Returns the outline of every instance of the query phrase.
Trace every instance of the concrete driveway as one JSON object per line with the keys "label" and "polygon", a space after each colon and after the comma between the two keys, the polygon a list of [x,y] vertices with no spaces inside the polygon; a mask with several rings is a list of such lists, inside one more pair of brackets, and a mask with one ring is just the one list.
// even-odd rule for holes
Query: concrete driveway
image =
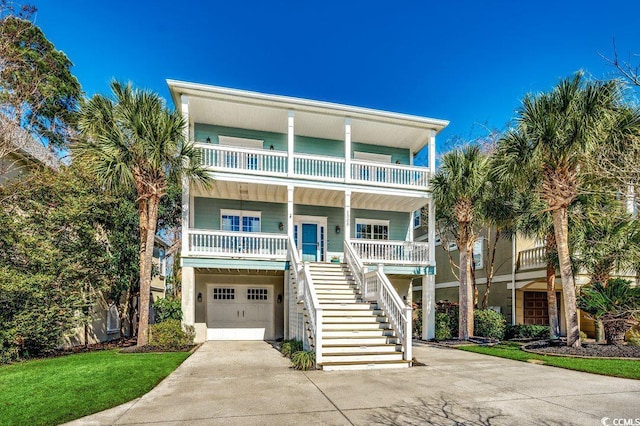
{"label": "concrete driveway", "polygon": [[416,344],[414,350],[415,358],[428,365],[411,369],[337,372],[300,372],[289,369],[289,362],[266,342],[207,342],[152,391],[135,401],[70,423],[75,425],[129,424],[192,425],[264,425],[303,424],[344,425],[394,424],[475,425],[565,425],[640,424],[623,422],[618,419],[640,419],[640,381],[607,377],[479,355],[452,349]]}

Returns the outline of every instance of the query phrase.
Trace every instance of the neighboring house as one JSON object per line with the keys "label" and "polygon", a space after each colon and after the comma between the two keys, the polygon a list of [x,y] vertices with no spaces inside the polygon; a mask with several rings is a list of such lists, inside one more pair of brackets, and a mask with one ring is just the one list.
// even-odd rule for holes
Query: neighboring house
{"label": "neighboring house", "polygon": [[[488,307],[502,313],[509,324],[530,324],[549,325],[547,297],[545,248],[543,242],[517,235],[515,239],[504,239],[498,242],[494,265],[495,270],[488,300]],[[436,301],[457,302],[459,293],[458,278],[453,274],[448,255],[440,242],[436,241],[436,260],[438,267],[436,277]],[[474,258],[476,262],[476,278],[480,302],[486,287],[486,272],[490,266],[488,237],[485,231],[476,243],[474,250]],[[555,286],[558,306],[560,334],[566,336],[566,326],[562,285],[562,279],[556,270]],[[590,337],[595,337],[595,329],[593,321],[580,311],[579,319],[580,329]],[[447,245],[452,258],[457,266],[459,253],[455,244],[450,241]],[[588,284],[588,277],[579,270],[575,278],[577,286]],[[417,230],[416,241],[420,239],[425,230]],[[625,278],[635,280],[634,276],[620,274]],[[421,287],[413,287],[419,295]]]}
{"label": "neighboring house", "polygon": [[[45,166],[55,170],[59,168],[60,164],[60,160],[45,147],[33,138],[29,132],[21,128],[17,128],[13,125],[0,117],[0,129],[7,130],[4,137],[10,134],[10,139],[4,139],[0,140],[0,185],[6,181],[27,173],[35,167]],[[13,129],[9,131],[6,129]]]}
{"label": "neighboring house", "polygon": [[[432,204],[429,180],[435,170],[435,135],[449,123],[445,121],[311,100],[272,95],[170,80],[169,86],[173,100],[188,122],[188,138],[195,142],[213,182],[209,189],[190,182],[183,182],[182,301],[184,323],[195,326],[197,340],[273,340],[290,337],[303,340],[305,348],[315,351],[318,365],[325,369],[409,366],[411,358],[411,284],[417,280],[433,288],[434,252],[432,242],[413,242],[413,211]],[[433,293],[425,292],[425,305],[428,309],[424,336],[433,336]],[[413,166],[414,154],[428,146],[430,168]],[[433,236],[435,224],[428,225]]]}
{"label": "neighboring house", "polygon": [[151,299],[151,303],[152,303],[159,298],[164,298],[168,289],[167,284],[168,268],[169,260],[167,254],[168,249],[170,248],[170,244],[160,237],[156,235],[155,240],[154,251],[152,261]]}

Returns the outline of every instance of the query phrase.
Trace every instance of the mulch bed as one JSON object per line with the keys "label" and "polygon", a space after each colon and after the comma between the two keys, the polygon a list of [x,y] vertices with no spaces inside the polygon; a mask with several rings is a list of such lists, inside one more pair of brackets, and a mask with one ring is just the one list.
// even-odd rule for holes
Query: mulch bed
{"label": "mulch bed", "polygon": [[137,338],[121,338],[116,340],[88,345],[80,345],[61,349],[54,352],[49,356],[59,356],[79,353],[83,353],[104,350],[133,347],[137,344]]}
{"label": "mulch bed", "polygon": [[559,355],[583,357],[604,358],[635,358],[640,359],[640,346],[616,345],[612,345],[592,343],[582,343],[582,347],[578,348],[570,347],[563,345],[551,344],[547,341],[538,341],[525,346],[524,349],[531,352],[544,355]]}

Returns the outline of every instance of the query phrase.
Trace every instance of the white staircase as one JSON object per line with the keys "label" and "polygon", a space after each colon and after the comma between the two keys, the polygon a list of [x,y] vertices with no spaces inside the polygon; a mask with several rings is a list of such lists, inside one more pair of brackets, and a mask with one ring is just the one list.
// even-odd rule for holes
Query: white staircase
{"label": "white staircase", "polygon": [[308,268],[314,284],[316,296],[322,311],[322,321],[319,326],[322,331],[321,349],[322,353],[322,360],[319,364],[323,370],[339,370],[393,368],[404,368],[410,366],[410,362],[403,359],[402,345],[397,344],[395,333],[384,314],[375,303],[363,302],[347,265],[334,263],[311,263]]}

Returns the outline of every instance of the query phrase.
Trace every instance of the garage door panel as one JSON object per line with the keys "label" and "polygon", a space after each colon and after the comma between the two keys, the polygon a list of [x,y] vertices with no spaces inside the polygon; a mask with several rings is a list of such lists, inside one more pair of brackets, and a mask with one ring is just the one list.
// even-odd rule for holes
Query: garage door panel
{"label": "garage door panel", "polygon": [[210,285],[208,289],[207,318],[207,340],[264,340],[273,338],[274,323],[273,286]]}

